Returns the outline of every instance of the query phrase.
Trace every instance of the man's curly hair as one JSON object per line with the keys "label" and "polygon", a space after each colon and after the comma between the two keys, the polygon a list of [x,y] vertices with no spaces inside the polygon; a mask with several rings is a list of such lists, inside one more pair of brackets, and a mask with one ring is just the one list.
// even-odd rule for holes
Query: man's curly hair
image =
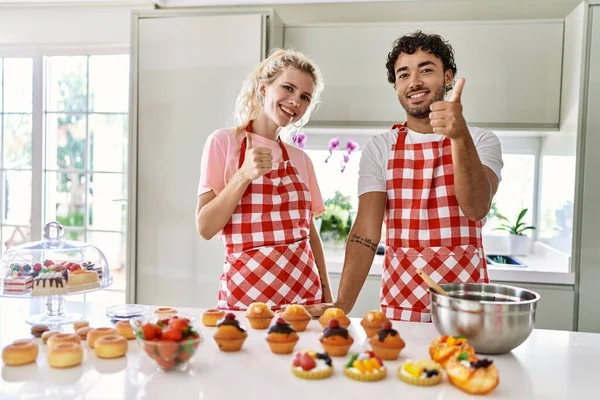
{"label": "man's curly hair", "polygon": [[[394,66],[398,58],[401,53],[412,54],[421,49],[430,53],[439,58],[443,62],[444,71],[451,70],[455,78],[457,69],[454,59],[454,51],[451,45],[440,36],[436,34],[426,34],[419,30],[403,36],[394,42],[394,48],[388,55],[386,65],[388,78],[388,82],[394,84],[396,79]],[[454,78],[452,83],[446,86],[446,93],[452,89]]]}

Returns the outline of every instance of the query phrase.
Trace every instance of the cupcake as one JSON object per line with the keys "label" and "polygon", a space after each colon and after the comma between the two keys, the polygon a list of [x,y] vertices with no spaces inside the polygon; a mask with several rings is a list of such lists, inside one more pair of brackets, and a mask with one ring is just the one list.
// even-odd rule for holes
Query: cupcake
{"label": "cupcake", "polygon": [[421,360],[413,361],[409,360],[404,363],[398,370],[397,374],[398,378],[406,383],[419,386],[431,386],[439,384],[442,379],[442,368],[440,364],[428,359],[423,359]]}
{"label": "cupcake", "polygon": [[274,314],[265,303],[259,302],[255,302],[250,304],[247,310],[245,315],[253,329],[267,329],[269,326],[274,316]]}
{"label": "cupcake", "polygon": [[280,316],[273,325],[268,330],[266,339],[271,351],[275,354],[291,354],[294,348],[299,339],[297,332],[282,318]]}
{"label": "cupcake", "polygon": [[203,312],[202,317],[202,322],[205,326],[210,327],[216,327],[218,321],[224,317],[226,313],[222,310],[218,309],[208,309]]}
{"label": "cupcake", "polygon": [[373,310],[368,312],[361,321],[361,325],[365,331],[366,335],[370,338],[376,334],[379,329],[380,329],[384,322],[389,322],[389,320],[382,311],[377,310]]}
{"label": "cupcake", "polygon": [[172,317],[176,315],[178,313],[176,309],[169,307],[161,307],[154,310],[154,315],[160,320]]}
{"label": "cupcake", "polygon": [[333,370],[332,361],[327,353],[318,353],[309,350],[309,351],[296,353],[294,357],[291,369],[293,374],[298,377],[304,379],[323,379],[333,375]]}
{"label": "cupcake", "polygon": [[349,335],[348,330],[340,325],[337,319],[331,319],[327,328],[325,328],[319,340],[321,343],[325,351],[330,355],[336,357],[341,356],[345,356],[354,341],[351,335]]}
{"label": "cupcake", "polygon": [[445,367],[447,361],[452,358],[457,356],[462,352],[466,352],[470,354],[475,354],[474,348],[468,343],[464,337],[460,336],[441,336],[433,341],[430,345],[429,350],[431,359]]}
{"label": "cupcake", "polygon": [[392,328],[392,323],[388,321],[383,324],[383,326],[377,332],[377,334],[369,339],[369,342],[375,354],[385,360],[393,360],[397,359],[400,352],[405,346],[405,342],[401,339],[399,334],[396,330]]}
{"label": "cupcake", "polygon": [[352,379],[362,381],[377,381],[385,378],[387,371],[381,358],[375,355],[374,351],[366,351],[350,355],[344,369],[344,374]]}
{"label": "cupcake", "polygon": [[342,309],[338,308],[329,308],[323,313],[319,319],[319,321],[322,327],[325,328],[327,327],[330,320],[335,318],[340,323],[338,324],[347,329],[350,325],[350,319],[346,315]]}
{"label": "cupcake", "polygon": [[303,332],[306,328],[310,322],[312,318],[311,316],[302,305],[293,304],[286,307],[284,311],[279,314],[292,328],[298,332]]}
{"label": "cupcake", "polygon": [[227,313],[217,324],[217,328],[213,337],[221,351],[230,352],[239,351],[241,348],[248,335],[245,329],[239,325],[239,322],[233,313]]}
{"label": "cupcake", "polygon": [[476,355],[464,351],[448,360],[445,367],[449,381],[455,386],[469,394],[487,394],[499,385],[499,374],[491,359],[478,359]]}

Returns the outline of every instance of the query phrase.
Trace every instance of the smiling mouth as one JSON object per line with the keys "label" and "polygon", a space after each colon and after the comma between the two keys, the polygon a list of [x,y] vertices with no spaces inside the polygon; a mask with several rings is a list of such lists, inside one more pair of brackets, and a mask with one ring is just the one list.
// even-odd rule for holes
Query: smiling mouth
{"label": "smiling mouth", "polygon": [[291,109],[285,106],[281,105],[279,105],[279,107],[286,116],[291,119],[292,118],[296,116],[296,113]]}
{"label": "smiling mouth", "polygon": [[430,92],[426,90],[423,91],[420,91],[412,93],[406,97],[408,98],[408,99],[417,101],[422,99]]}

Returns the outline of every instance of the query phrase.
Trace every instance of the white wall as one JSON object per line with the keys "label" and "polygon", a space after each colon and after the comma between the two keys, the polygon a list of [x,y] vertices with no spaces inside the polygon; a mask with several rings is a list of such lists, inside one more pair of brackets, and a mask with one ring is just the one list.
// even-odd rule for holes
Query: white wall
{"label": "white wall", "polygon": [[[539,239],[568,254],[571,252],[576,153],[578,123],[581,70],[583,52],[584,20],[584,3],[582,2],[565,18],[560,118],[560,130],[551,134],[543,139],[540,154],[540,174],[538,220],[538,227],[537,234]],[[566,230],[562,231],[553,228],[553,226],[564,224],[553,214],[559,210],[566,220]]]}
{"label": "white wall", "polygon": [[141,4],[134,6],[92,6],[70,7],[46,7],[36,8],[30,7],[0,8],[0,49],[28,50],[85,48],[104,47],[129,47],[130,37],[131,13],[133,9],[154,9],[153,5],[149,1],[148,4]]}

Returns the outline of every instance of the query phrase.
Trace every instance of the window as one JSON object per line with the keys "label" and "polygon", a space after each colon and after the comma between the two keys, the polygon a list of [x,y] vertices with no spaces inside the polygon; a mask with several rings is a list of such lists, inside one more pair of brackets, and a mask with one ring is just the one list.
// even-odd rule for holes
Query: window
{"label": "window", "polygon": [[44,215],[46,221],[57,219],[65,228],[65,236],[92,244],[102,250],[107,258],[114,280],[113,289],[125,289],[125,278],[127,202],[127,152],[128,134],[127,121],[129,88],[128,83],[129,59],[127,55],[100,55],[96,56],[54,56],[45,58],[45,89],[44,118],[45,122]]}
{"label": "window", "polygon": [[541,171],[540,215],[538,237],[542,241],[567,254],[571,255],[573,223],[573,209],[575,185],[575,173],[576,157],[565,155],[545,155],[542,158]]}
{"label": "window", "polygon": [[32,201],[32,130],[33,108],[33,58],[0,58],[0,133],[2,151],[1,156],[0,208],[2,211],[0,220],[2,227],[0,235],[2,243],[2,252],[12,246],[17,245],[30,241]]}
{"label": "window", "polygon": [[[536,215],[535,197],[537,157],[540,144],[540,138],[531,133],[524,133],[522,137],[511,136],[507,137],[500,135],[503,151],[504,167],[502,171],[502,180],[493,201],[498,212],[508,218],[510,222],[514,222],[523,208],[529,208],[525,218],[525,223],[532,224]],[[373,132],[351,135],[321,133],[316,129],[308,135],[306,143],[306,150],[314,164],[321,192],[325,201],[334,197],[337,191],[344,195],[349,196],[352,207],[351,214],[355,215],[358,205],[357,189],[358,177],[358,169],[361,153],[360,149],[352,154],[349,162],[344,172],[340,172],[340,163],[343,155],[343,151],[335,151],[327,164],[323,161],[329,156],[328,145],[329,140],[334,137],[340,137],[340,147],[344,148],[346,141],[352,139],[358,142],[362,148],[373,135],[382,132]],[[483,228],[483,233],[487,235],[508,235],[507,232],[496,230],[500,222],[498,218],[490,215]],[[340,244],[327,243],[328,235],[321,232],[325,246],[339,250]],[[382,234],[382,242],[385,236],[385,228]]]}
{"label": "window", "polygon": [[[499,213],[508,219],[510,223],[514,223],[522,209],[527,208],[528,211],[523,220],[530,225],[535,214],[534,203],[536,158],[535,154],[503,154],[504,166],[502,170],[502,180],[499,185],[498,190],[493,200],[493,206]],[[496,230],[500,223],[505,222],[496,217],[492,213],[487,220],[483,228],[483,234],[508,235],[508,232]]]}
{"label": "window", "polygon": [[[125,278],[127,206],[129,71],[129,56],[125,54],[93,55],[45,55],[37,53],[29,58],[0,58],[0,105],[2,148],[2,182],[0,195],[3,252],[10,247],[24,242],[41,239],[41,228],[46,222],[57,220],[64,226],[66,239],[82,241],[95,245],[106,255],[114,281],[109,290],[78,296],[84,299],[99,298],[123,302],[125,298]],[[34,86],[36,81],[41,83],[37,92]]]}

